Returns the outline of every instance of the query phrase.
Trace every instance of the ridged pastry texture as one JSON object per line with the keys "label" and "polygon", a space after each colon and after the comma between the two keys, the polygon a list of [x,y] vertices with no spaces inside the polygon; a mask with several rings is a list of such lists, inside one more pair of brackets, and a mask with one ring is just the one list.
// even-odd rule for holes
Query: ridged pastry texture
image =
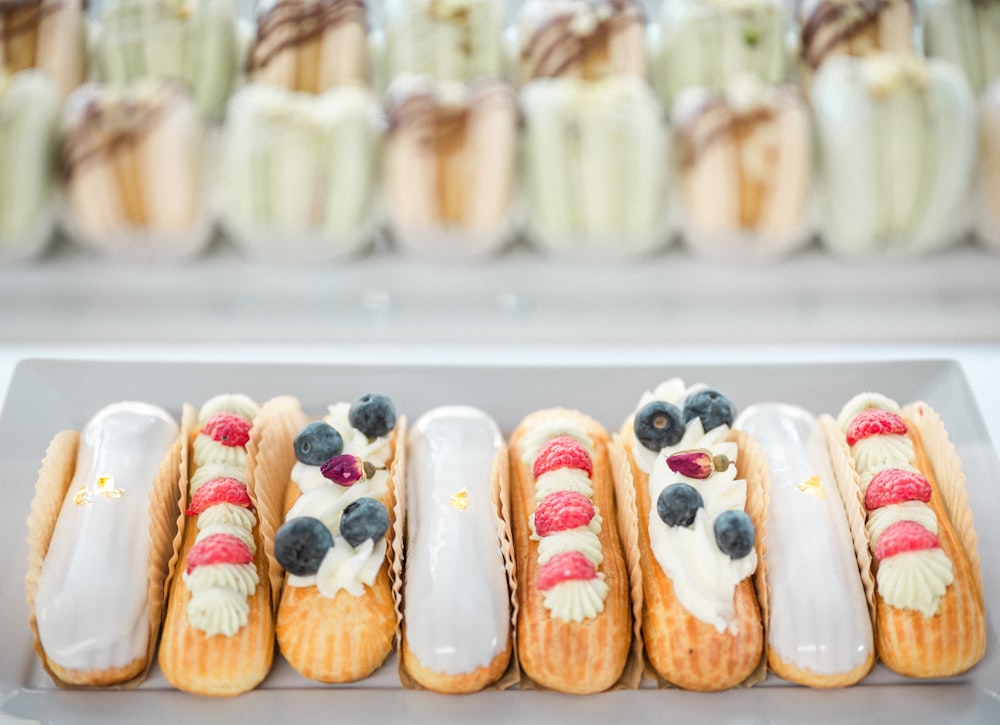
{"label": "ridged pastry texture", "polygon": [[101,32],[95,57],[102,80],[121,85],[145,78],[157,77],[181,81],[187,85],[202,113],[214,116],[220,115],[239,72],[239,52],[236,25],[236,9],[234,0],[107,0],[100,5]]}
{"label": "ridged pastry texture", "polygon": [[253,82],[236,91],[229,105],[223,135],[221,206],[224,226],[238,245],[257,257],[282,261],[316,261],[340,258],[358,251],[370,238],[378,175],[379,134],[371,119],[377,103],[371,92],[359,86],[336,87],[319,95],[294,92]]}
{"label": "ridged pastry texture", "polygon": [[1000,4],[989,0],[929,0],[920,4],[924,49],[928,56],[949,60],[960,66],[966,74],[975,93],[980,94],[991,81],[1000,78]]}
{"label": "ridged pastry texture", "polygon": [[[285,525],[298,516],[319,518],[330,529],[336,545],[349,553],[339,558],[333,547],[327,552],[317,573],[297,580],[287,571],[277,611],[277,643],[283,657],[303,676],[325,683],[346,683],[361,680],[375,672],[393,651],[398,625],[393,577],[394,553],[392,542],[396,535],[397,479],[405,474],[405,418],[400,418],[388,434],[370,440],[348,422],[348,404],[333,405],[325,420],[344,437],[344,456],[358,456],[378,470],[345,488],[324,477],[316,467],[299,462],[293,468],[285,499]],[[354,547],[345,541],[339,526],[347,506],[362,498],[373,498],[385,505],[389,518],[389,529],[380,542],[369,540]],[[352,570],[347,582],[332,568],[330,577],[339,581],[333,596],[320,579],[326,576],[325,563],[337,563]],[[357,557],[364,546],[370,546],[363,566],[355,566]],[[371,579],[363,582],[364,572],[375,570]]]}
{"label": "ridged pastry texture", "polygon": [[785,253],[805,243],[809,238],[812,171],[812,137],[808,107],[795,86],[765,86],[752,76],[741,76],[728,83],[724,92],[714,93],[692,88],[681,93],[674,106],[673,119],[677,181],[683,212],[684,238],[693,248],[709,254],[765,257]]}
{"label": "ridged pastry texture", "polygon": [[[853,477],[859,504],[867,513],[871,547],[874,551],[873,568],[877,584],[875,594],[875,634],[879,661],[898,673],[917,678],[950,677],[967,671],[984,656],[986,644],[985,612],[972,522],[964,492],[964,479],[942,425],[926,404],[919,403],[900,411],[893,400],[864,393],[848,403],[838,420],[842,430],[831,430],[828,440],[833,458],[845,458],[854,465],[846,469]],[[900,515],[898,525],[933,529],[936,546],[895,552],[882,550],[891,526],[875,537],[872,533],[873,511],[893,505],[877,503],[868,495],[881,471],[915,471],[930,486],[929,499],[914,499],[916,508],[926,507],[933,515],[932,523],[907,511]],[[944,556],[950,564],[950,577],[941,579],[947,585],[942,594],[932,600],[932,613],[915,598],[912,605],[904,604],[899,593],[885,590],[890,581],[879,574],[893,559],[909,557],[913,580],[920,582],[919,593],[928,581],[920,574],[934,558]],[[856,415],[866,409],[894,412],[905,425],[905,432],[876,432],[854,442],[844,437]],[[925,435],[931,435],[935,456],[933,464],[925,447]],[[912,500],[890,489],[890,502]],[[957,531],[949,512],[960,518],[962,529]],[[884,439],[886,448],[872,451]],[[938,471],[949,478],[938,479]]]}
{"label": "ridged pastry texture", "polygon": [[647,75],[647,55],[644,11],[640,4],[632,0],[528,0],[521,5],[517,21],[518,41],[518,82],[523,84],[537,78],[550,77],[598,80],[614,75],[628,74],[643,78]]}
{"label": "ridged pastry texture", "polygon": [[[614,495],[608,456],[608,434],[596,421],[576,411],[561,409],[547,409],[531,414],[523,420],[510,438],[511,488],[514,544],[518,582],[517,651],[523,672],[537,685],[564,692],[577,694],[600,692],[616,686],[625,668],[631,644],[631,616],[628,578],[617,530]],[[598,576],[603,576],[608,588],[602,611],[576,622],[557,619],[545,604],[543,594],[539,589],[539,542],[532,537],[531,517],[536,510],[536,480],[532,470],[537,451],[546,440],[559,435],[568,435],[588,446],[592,465],[593,504],[601,518],[600,542],[603,560],[596,568]]]}
{"label": "ridged pastry texture", "polygon": [[0,82],[0,259],[23,259],[37,253],[47,241],[52,228],[53,217],[52,202],[55,182],[54,169],[61,104],[58,88],[43,71],[25,69]]}
{"label": "ridged pastry texture", "polygon": [[[250,427],[259,414],[256,403],[242,395],[223,394],[205,402],[197,418],[192,408],[187,409],[184,428],[190,439],[189,474],[183,481],[190,484],[182,542],[176,573],[171,587],[158,660],[166,680],[176,688],[199,695],[234,696],[255,688],[270,671],[274,650],[274,623],[267,551],[260,529],[259,513],[253,503],[256,497],[247,483],[256,463],[248,451],[254,433]],[[221,483],[231,492],[227,495],[204,495]],[[225,554],[218,554],[220,539],[226,543]],[[247,555],[245,560],[228,554],[241,551]],[[249,582],[241,589],[237,581]]]}
{"label": "ridged pastry texture", "polygon": [[959,69],[942,60],[925,61],[913,55],[884,55],[866,59],[843,56],[828,60],[812,85],[811,100],[815,122],[823,216],[821,241],[836,253],[858,256],[873,254],[913,255],[942,249],[957,243],[969,225],[968,205],[976,157],[976,106],[967,82]]}
{"label": "ridged pastry texture", "polygon": [[565,78],[540,78],[522,87],[520,95],[524,123],[522,160],[528,234],[533,243],[551,253],[575,258],[588,257],[618,258],[648,253],[667,243],[667,199],[670,153],[660,105],[647,83],[636,76],[616,76],[594,81]]}
{"label": "ridged pastry texture", "polygon": [[246,71],[250,80],[300,92],[320,93],[341,85],[364,83],[367,77],[367,49],[366,8],[364,0],[266,0],[256,6],[256,33],[248,52]]}
{"label": "ridged pastry texture", "polygon": [[779,0],[748,0],[734,3],[723,0],[679,0],[662,4],[659,19],[660,47],[656,70],[659,88],[664,98],[671,103],[682,90],[693,87],[721,90],[737,75],[744,72],[753,74],[766,84],[784,80],[786,73],[786,55],[784,37],[787,20],[783,3]]}

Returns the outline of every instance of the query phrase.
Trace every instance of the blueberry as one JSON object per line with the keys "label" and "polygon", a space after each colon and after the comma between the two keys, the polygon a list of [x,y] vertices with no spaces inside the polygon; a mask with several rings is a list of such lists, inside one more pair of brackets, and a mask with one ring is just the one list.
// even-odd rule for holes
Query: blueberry
{"label": "blueberry", "polygon": [[703,499],[697,489],[686,483],[679,482],[667,486],[661,492],[657,500],[657,512],[660,518],[669,526],[681,526],[688,527],[694,522],[698,509],[704,506]]}
{"label": "blueberry", "polygon": [[749,515],[743,511],[726,511],[717,517],[714,523],[714,531],[717,543],[721,551],[726,554],[732,559],[739,559],[745,557],[753,550],[755,539],[755,530]]}
{"label": "blueberry", "polygon": [[681,412],[677,407],[664,401],[654,401],[647,404],[636,413],[633,426],[636,437],[645,448],[657,452],[668,446],[676,445],[683,438],[685,427]]}
{"label": "blueberry", "polygon": [[351,405],[349,412],[349,421],[351,425],[370,439],[381,437],[389,433],[395,425],[396,415],[393,403],[387,396],[375,393],[370,393],[361,397]]}
{"label": "blueberry", "polygon": [[701,419],[703,430],[707,432],[722,425],[731,426],[736,416],[736,409],[730,400],[716,390],[710,389],[703,389],[692,394],[686,399],[684,410],[684,421],[685,425],[696,417]]}
{"label": "blueberry", "polygon": [[294,441],[295,454],[298,461],[308,465],[321,465],[343,452],[343,439],[339,432],[327,423],[323,421],[317,421],[308,424],[299,432]]}
{"label": "blueberry", "polygon": [[389,527],[389,516],[386,507],[377,500],[368,497],[358,499],[350,504],[344,509],[340,524],[340,533],[352,547],[356,547],[368,539],[377,539],[385,535]]}
{"label": "blueberry", "polygon": [[302,576],[314,575],[318,570],[326,553],[333,545],[333,536],[327,527],[318,519],[310,517],[298,517],[289,520],[278,529],[274,538],[275,555],[282,567],[291,574]]}

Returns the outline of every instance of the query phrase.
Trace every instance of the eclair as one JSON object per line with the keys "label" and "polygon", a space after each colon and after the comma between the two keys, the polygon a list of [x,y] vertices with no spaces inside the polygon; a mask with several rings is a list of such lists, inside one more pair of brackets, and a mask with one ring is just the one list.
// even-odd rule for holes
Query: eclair
{"label": "eclair", "polygon": [[976,536],[960,463],[939,416],[923,401],[902,408],[893,400],[878,393],[861,393],[846,403],[836,419],[824,417],[831,456],[848,511],[860,510],[874,573],[875,641],[879,660],[894,671],[910,677],[929,678],[954,676],[970,669],[985,655],[986,621]]}
{"label": "eclair", "polygon": [[246,64],[247,76],[251,81],[270,84],[293,91],[320,93],[337,86],[364,83],[367,76],[366,6],[364,0],[265,0],[256,6],[256,32],[248,53]]}
{"label": "eclair", "polygon": [[232,696],[251,690],[269,673],[274,649],[274,624],[266,548],[261,532],[255,494],[248,485],[254,464],[248,451],[253,426],[260,413],[256,402],[242,394],[223,394],[206,401],[197,413],[189,406],[184,427],[189,436],[187,491],[181,552],[171,588],[158,661],[166,680],[175,688],[201,695]]}
{"label": "eclair", "polygon": [[277,642],[282,655],[302,676],[325,683],[355,682],[374,673],[392,652],[398,625],[393,566],[402,547],[396,547],[397,487],[404,486],[405,418],[397,417],[392,400],[381,394],[366,394],[353,403],[332,404],[326,417],[303,426],[293,441],[296,460],[285,497],[285,519],[275,536],[275,557],[286,573],[277,613]]}
{"label": "eclair", "polygon": [[389,124],[385,140],[384,163],[384,192],[393,239],[405,250],[436,258],[469,258],[494,252],[511,237],[517,144],[518,107],[513,89],[503,81],[484,79],[468,83],[435,83],[423,77],[408,76],[397,78],[387,92],[386,101]]}
{"label": "eclair", "polygon": [[795,405],[762,402],[745,409],[734,422],[734,429],[745,431],[759,444],[764,455],[764,472],[768,477],[766,552],[758,565],[758,592],[766,622],[768,664],[774,673],[793,682],[820,688],[842,687],[856,684],[872,669],[875,659],[872,623],[860,570],[871,561],[866,555],[859,563],[853,544],[852,534],[833,472],[823,430],[811,413]]}
{"label": "eclair", "polygon": [[617,473],[625,477],[618,487],[634,489],[643,608],[641,630],[644,651],[654,672],[665,682],[684,689],[704,691],[722,690],[758,680],[764,649],[763,625],[753,580],[760,557],[758,550],[763,540],[764,496],[761,482],[747,466],[757,445],[747,436],[730,431],[736,410],[726,396],[702,385],[687,386],[675,377],[643,395],[633,415],[627,418],[616,440],[628,463]]}
{"label": "eclair", "polygon": [[721,257],[762,258],[783,255],[807,243],[811,231],[808,217],[812,174],[812,145],[809,110],[796,86],[765,86],[752,76],[739,76],[718,94],[694,88],[681,92],[674,105],[673,120],[676,165],[683,216],[683,237],[697,251]]}
{"label": "eclair", "polygon": [[633,0],[527,0],[520,8],[517,24],[518,36],[518,80],[522,85],[536,78],[575,78],[583,80],[597,80],[611,75],[630,74],[645,79],[647,72],[647,56],[645,36],[645,16],[641,5]]}
{"label": "eclair", "polygon": [[979,239],[994,249],[1000,249],[1000,78],[987,88],[982,95],[979,102],[979,182],[976,219],[976,231]]}
{"label": "eclair", "polygon": [[921,21],[924,50],[929,57],[943,58],[959,65],[967,75],[974,92],[979,96],[993,80],[1000,78],[1000,4],[975,0],[928,0],[920,4]]}
{"label": "eclair", "polygon": [[35,648],[46,670],[59,685],[100,686],[138,684],[152,663],[164,604],[164,587],[173,550],[178,501],[177,492],[182,447],[177,422],[161,407],[139,402],[121,402],[104,407],[79,432],[63,432],[52,441],[40,472],[29,525],[30,554],[27,593],[36,640]]}
{"label": "eclair", "polygon": [[509,559],[512,555],[509,526],[503,517],[510,504],[504,500],[508,464],[506,446],[497,424],[484,412],[464,405],[431,409],[416,422],[409,435],[407,466],[407,542],[403,590],[405,609],[402,645],[402,671],[422,687],[444,693],[473,693],[497,681],[507,669],[513,650]]}
{"label": "eclair", "polygon": [[615,687],[623,677],[631,646],[632,621],[628,577],[619,537],[608,450],[608,434],[595,420],[577,411],[554,408],[535,412],[523,420],[510,437],[511,494],[517,581],[517,652],[523,672],[534,684],[562,692],[579,694],[599,692]]}

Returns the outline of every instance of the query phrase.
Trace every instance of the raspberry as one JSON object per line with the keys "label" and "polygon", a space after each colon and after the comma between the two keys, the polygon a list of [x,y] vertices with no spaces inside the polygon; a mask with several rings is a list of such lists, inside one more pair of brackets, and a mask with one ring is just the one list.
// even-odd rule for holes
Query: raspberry
{"label": "raspberry", "polygon": [[229,447],[245,446],[248,442],[251,423],[240,416],[230,413],[219,413],[208,420],[202,427],[201,432],[209,436],[215,441]]}
{"label": "raspberry", "polygon": [[539,569],[538,578],[538,590],[545,591],[565,581],[590,580],[596,578],[597,574],[595,566],[581,553],[576,551],[570,551],[553,556],[545,565]]}
{"label": "raspberry", "polygon": [[889,468],[880,471],[872,477],[865,495],[865,507],[869,512],[888,505],[914,501],[929,502],[931,495],[931,485],[921,474],[915,472],[897,468]]}
{"label": "raspberry", "polygon": [[200,566],[216,564],[249,564],[253,562],[253,557],[247,545],[237,537],[227,534],[214,534],[197,541],[188,554],[186,572],[189,574]]}
{"label": "raspberry", "polygon": [[573,491],[556,491],[544,497],[537,507],[534,516],[536,533],[541,537],[589,524],[595,513],[594,505],[584,494]]}
{"label": "raspberry", "polygon": [[907,433],[907,427],[902,417],[889,411],[873,408],[864,410],[856,415],[849,424],[846,433],[848,445],[853,446],[857,441],[870,436],[884,434],[895,434],[902,435]]}
{"label": "raspberry", "polygon": [[241,482],[233,478],[224,477],[210,480],[197,489],[192,497],[189,507],[185,513],[189,516],[195,516],[200,514],[210,507],[220,503],[227,503],[249,509],[253,508],[247,489]]}
{"label": "raspberry", "polygon": [[895,523],[886,528],[877,541],[874,554],[877,560],[881,561],[896,554],[912,551],[940,548],[938,537],[922,525],[912,521],[903,520]]}
{"label": "raspberry", "polygon": [[540,450],[533,466],[533,474],[536,479],[546,472],[561,468],[573,468],[584,470],[589,477],[592,473],[592,463],[589,455],[585,448],[575,439],[569,436],[558,436],[547,441]]}

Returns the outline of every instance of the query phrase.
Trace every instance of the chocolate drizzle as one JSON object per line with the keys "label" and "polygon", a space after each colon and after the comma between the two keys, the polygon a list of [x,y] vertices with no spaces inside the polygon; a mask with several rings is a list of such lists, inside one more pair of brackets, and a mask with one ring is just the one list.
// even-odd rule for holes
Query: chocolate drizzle
{"label": "chocolate drizzle", "polygon": [[877,23],[880,15],[895,3],[904,2],[913,10],[913,0],[821,0],[802,25],[800,40],[800,58],[813,69],[817,69],[837,46],[847,40],[866,31],[872,24]]}
{"label": "chocolate drizzle", "polygon": [[9,72],[16,72],[37,65],[37,34],[33,37],[24,37],[38,32],[42,20],[47,16],[58,12],[63,4],[63,0],[0,0],[0,60],[3,68]]}
{"label": "chocolate drizzle", "polygon": [[577,9],[573,8],[551,15],[534,28],[521,50],[522,81],[543,77],[560,77],[577,68],[584,79],[597,79],[607,73],[599,70],[595,72],[591,65],[605,66],[611,38],[634,23],[641,25],[646,21],[641,8],[631,0],[597,0],[589,5],[602,5],[611,9],[610,16],[602,19],[596,16],[593,30],[582,34],[575,32],[572,26],[577,17]]}
{"label": "chocolate drizzle", "polygon": [[[279,0],[276,5],[263,15],[258,21],[255,40],[247,56],[246,70],[248,74],[264,68],[285,50],[307,43],[321,36],[329,28],[346,23],[355,23],[365,28],[365,0],[318,0],[312,3],[301,0]],[[281,30],[288,31],[286,36],[281,38]]]}

